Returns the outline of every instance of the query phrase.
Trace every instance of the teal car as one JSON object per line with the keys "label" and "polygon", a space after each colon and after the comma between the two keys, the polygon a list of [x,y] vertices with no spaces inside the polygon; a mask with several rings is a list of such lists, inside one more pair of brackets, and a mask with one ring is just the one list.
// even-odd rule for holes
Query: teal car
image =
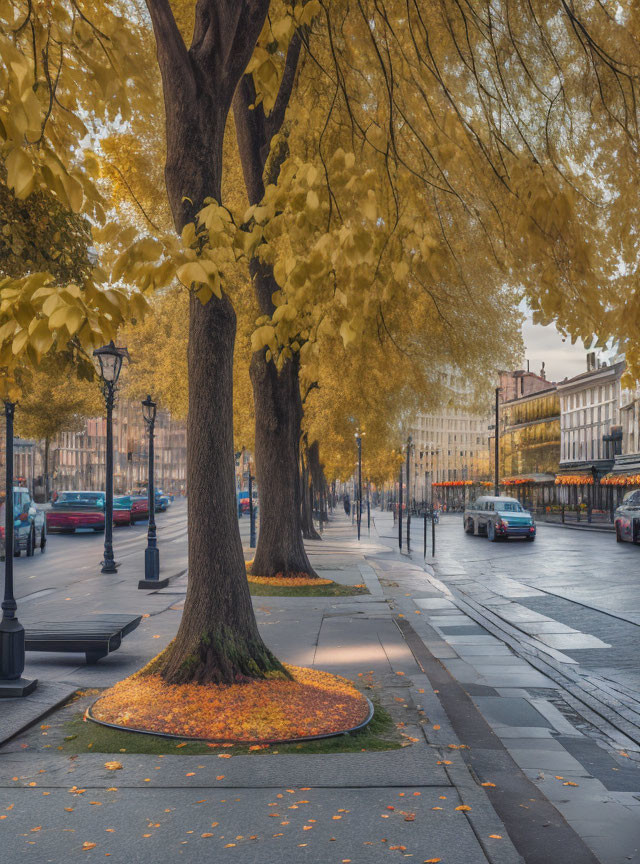
{"label": "teal car", "polygon": [[531,542],[535,541],[536,533],[536,527],[532,514],[523,508],[518,500],[505,496],[481,496],[467,506],[464,512],[463,522],[465,533],[480,536],[485,536],[493,542],[511,537],[519,537]]}

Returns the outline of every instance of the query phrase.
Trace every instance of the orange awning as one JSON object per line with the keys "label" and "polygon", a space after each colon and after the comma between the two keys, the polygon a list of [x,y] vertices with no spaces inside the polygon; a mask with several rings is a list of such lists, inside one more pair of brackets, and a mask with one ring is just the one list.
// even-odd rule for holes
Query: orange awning
{"label": "orange awning", "polygon": [[611,472],[601,479],[601,485],[622,486],[633,486],[640,485],[640,473],[631,473],[627,474]]}

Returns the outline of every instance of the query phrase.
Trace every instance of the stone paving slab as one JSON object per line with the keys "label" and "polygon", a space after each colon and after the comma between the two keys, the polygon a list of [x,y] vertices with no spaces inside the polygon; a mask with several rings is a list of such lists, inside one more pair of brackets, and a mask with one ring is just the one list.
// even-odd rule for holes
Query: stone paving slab
{"label": "stone paving slab", "polygon": [[552,703],[545,699],[531,698],[530,696],[529,701],[537,711],[549,720],[555,730],[565,736],[573,738],[583,738],[582,733],[573,726]]}
{"label": "stone paving slab", "polygon": [[[17,752],[0,755],[0,783],[11,788],[26,787],[35,780],[40,788],[68,788],[74,784],[98,788],[105,786],[152,788],[199,788],[204,787],[227,788],[243,787],[268,788],[279,786],[349,787],[398,786],[406,785],[437,786],[450,785],[444,768],[437,764],[440,758],[436,751],[423,743],[397,750],[366,753],[278,755],[264,754],[221,759],[216,756],[190,756],[168,755],[160,758],[143,754],[82,754],[72,757],[49,753]],[[117,758],[124,768],[113,773],[103,766],[112,758]]]}
{"label": "stone paving slab", "polygon": [[491,686],[519,687],[532,688],[545,688],[552,689],[558,686],[554,681],[535,670],[526,670],[504,673],[500,671],[487,672],[482,676],[484,681]]}
{"label": "stone paving slab", "polygon": [[545,633],[539,634],[537,638],[542,642],[550,647],[565,650],[592,649],[609,648],[612,646],[606,643],[594,636],[577,632],[579,633]]}
{"label": "stone paving slab", "polygon": [[23,729],[66,701],[75,691],[75,687],[60,683],[55,683],[47,681],[39,682],[38,686],[30,695],[19,699],[4,699],[0,701],[0,744],[4,743],[17,734]]}
{"label": "stone paving slab", "polygon": [[551,727],[549,720],[532,706],[528,700],[514,697],[476,697],[474,700],[487,720],[492,725],[507,725],[516,726]]}
{"label": "stone paving slab", "polygon": [[[209,789],[120,789],[115,792],[91,790],[92,799],[102,803],[92,805],[86,794],[73,796],[61,791],[44,797],[35,790],[22,790],[0,795],[0,811],[9,803],[14,805],[3,827],[3,849],[24,861],[48,862],[103,860],[106,854],[117,864],[132,862],[225,861],[247,864],[271,864],[276,861],[294,864],[339,864],[347,859],[355,864],[376,864],[396,860],[405,853],[418,862],[435,856],[450,864],[488,864],[465,813],[454,810],[460,801],[449,786],[429,788],[406,785],[401,791],[378,788],[340,790],[279,788],[264,790],[237,788],[221,795]],[[84,842],[97,843],[89,853],[81,850]],[[485,842],[499,847],[501,841],[486,838]],[[293,811],[288,802],[299,802]],[[39,815],[34,823],[35,803]]]}
{"label": "stone paving slab", "polygon": [[637,797],[636,803],[640,805],[640,769],[628,759],[619,756],[615,757],[601,747],[594,741],[583,737],[581,740],[560,736],[557,740],[576,758],[588,769],[591,775],[602,782],[608,792],[615,791],[635,793]]}
{"label": "stone paving slab", "polygon": [[549,772],[555,774],[570,774],[574,776],[584,777],[589,776],[589,772],[579,761],[574,758],[562,747],[556,748],[551,746],[557,742],[548,742],[548,748],[537,747],[533,748],[520,748],[508,747],[509,752],[516,763],[523,769],[535,769],[541,772]]}

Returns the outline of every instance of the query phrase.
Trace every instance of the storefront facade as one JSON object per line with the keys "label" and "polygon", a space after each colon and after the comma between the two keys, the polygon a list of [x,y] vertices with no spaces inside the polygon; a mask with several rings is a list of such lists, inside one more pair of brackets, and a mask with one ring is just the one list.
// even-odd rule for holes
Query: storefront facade
{"label": "storefront facade", "polygon": [[620,425],[621,379],[625,366],[622,360],[610,365],[598,364],[593,353],[587,356],[587,371],[558,385],[561,411],[561,443],[560,466],[557,479],[558,502],[565,506],[591,511],[610,512],[617,502],[609,484],[603,481],[612,470],[616,456],[620,454],[622,445],[622,430]]}

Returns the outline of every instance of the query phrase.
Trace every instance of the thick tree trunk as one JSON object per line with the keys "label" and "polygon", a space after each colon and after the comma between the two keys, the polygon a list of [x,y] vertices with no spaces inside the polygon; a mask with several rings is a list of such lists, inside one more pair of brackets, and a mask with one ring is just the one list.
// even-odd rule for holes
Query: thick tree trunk
{"label": "thick tree trunk", "polygon": [[[273,361],[267,362],[264,350],[253,355],[251,367],[256,422],[255,433],[256,467],[261,509],[260,531],[252,571],[263,577],[300,573],[315,576],[304,549],[302,532],[299,464],[299,444],[301,432],[302,409],[298,376],[299,364],[297,356],[278,372]],[[278,98],[272,112],[266,118],[261,104],[255,105],[256,97],[252,76],[244,76],[235,93],[233,105],[239,151],[248,198],[251,204],[259,203],[264,195],[264,173],[272,138],[281,128],[294,83],[301,45],[300,37],[296,34],[289,45]],[[256,258],[251,265],[254,290],[262,314],[272,315],[275,309],[271,295],[278,289],[271,267]],[[282,160],[287,156],[286,146],[282,146],[269,163],[267,182],[276,183]]]}
{"label": "thick tree trunk", "polygon": [[[212,298],[204,307],[192,293],[190,302],[188,455],[187,459],[189,579],[183,616],[176,638],[153,667],[170,683],[235,683],[284,669],[262,642],[252,609],[236,513],[232,411],[232,374],[236,319],[229,297]],[[187,50],[174,18],[169,0],[146,0],[154,27],[165,100],[167,155],[164,178],[177,232],[193,219],[208,195],[221,201],[222,146],[226,120],[235,88],[250,58],[268,10],[269,0],[197,0],[192,46]]]}
{"label": "thick tree trunk", "polygon": [[301,474],[302,532],[305,539],[317,540],[321,538],[315,528],[313,520],[313,495],[309,465],[309,453],[308,448],[303,455]]}
{"label": "thick tree trunk", "polygon": [[189,374],[189,406],[187,471],[189,531],[189,582],[183,617],[176,639],[169,651],[163,673],[166,680],[176,683],[189,681],[223,683],[261,676],[281,666],[263,643],[258,633],[245,573],[244,559],[236,515],[232,418],[232,370],[236,320],[230,300],[210,301],[205,307],[193,296],[191,302],[188,362]]}
{"label": "thick tree trunk", "polygon": [[260,529],[252,573],[263,577],[290,576],[302,573],[315,576],[304,547],[302,534],[299,469],[299,446],[302,409],[299,386],[297,357],[287,361],[279,373],[274,363],[266,361],[265,351],[253,354],[250,371],[254,392],[254,405],[256,422],[255,441],[256,474],[260,500]]}

